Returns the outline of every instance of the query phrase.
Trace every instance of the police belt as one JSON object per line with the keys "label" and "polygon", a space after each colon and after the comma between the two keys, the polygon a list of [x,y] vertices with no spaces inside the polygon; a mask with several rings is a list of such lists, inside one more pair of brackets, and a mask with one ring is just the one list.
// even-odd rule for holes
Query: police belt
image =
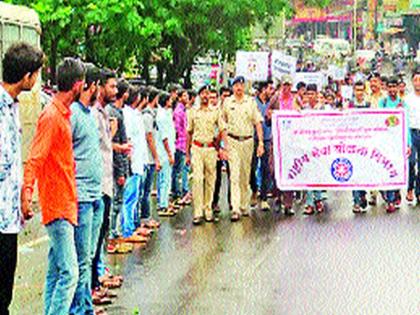
{"label": "police belt", "polygon": [[228,134],[229,137],[238,141],[245,141],[253,138],[252,134],[251,136],[237,136],[232,134]]}
{"label": "police belt", "polygon": [[214,148],[216,147],[214,142],[206,143],[202,143],[197,141],[193,141],[192,144],[198,147],[203,148]]}

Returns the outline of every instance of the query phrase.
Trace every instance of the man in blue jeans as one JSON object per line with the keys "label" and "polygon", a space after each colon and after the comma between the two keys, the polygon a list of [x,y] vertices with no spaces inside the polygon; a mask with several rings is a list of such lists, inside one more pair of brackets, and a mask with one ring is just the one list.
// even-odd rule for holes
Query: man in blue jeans
{"label": "man in blue jeans", "polygon": [[176,140],[175,145],[176,149],[175,156],[175,163],[173,167],[172,180],[172,195],[175,205],[176,206],[180,205],[181,198],[185,196],[185,195],[180,184],[185,166],[186,138],[187,140],[187,107],[189,99],[188,91],[182,89],[178,94],[178,99],[179,101],[173,113],[173,118],[175,126],[176,132]]}
{"label": "man in blue jeans", "polygon": [[77,60],[67,57],[59,66],[57,72],[58,91],[54,96],[51,102],[43,110],[37,122],[37,126],[25,167],[22,194],[22,208],[25,213],[31,209],[35,181],[38,181],[39,202],[42,213],[42,222],[46,227],[50,242],[45,290],[45,315],[68,315],[78,281],[78,260],[75,242],[75,227],[83,222],[78,222],[78,211],[76,181],[75,176],[70,106],[80,94],[85,84],[85,71],[83,65]]}
{"label": "man in blue jeans", "polygon": [[145,164],[144,180],[142,184],[140,201],[141,215],[141,219],[144,223],[145,227],[154,228],[159,227],[159,223],[151,219],[150,204],[150,194],[152,189],[155,171],[160,172],[161,166],[156,147],[157,135],[156,109],[159,99],[159,90],[152,88],[149,92],[149,98],[147,107],[142,111],[142,115],[148,148],[148,152]]}
{"label": "man in blue jeans", "polygon": [[[103,304],[103,297],[101,293],[101,284],[98,278],[105,275],[105,269],[102,257],[103,249],[109,231],[110,221],[109,219],[111,211],[113,199],[113,162],[112,139],[118,128],[116,120],[111,121],[105,109],[106,105],[116,100],[117,91],[118,93],[116,74],[107,69],[101,69],[101,79],[99,85],[99,92],[98,97],[92,109],[97,121],[100,137],[100,147],[102,158],[103,169],[102,186],[102,198],[104,206],[104,213],[102,225],[100,229],[99,238],[94,258],[92,264],[92,277],[93,301],[97,304]],[[107,248],[108,252],[117,252],[120,248],[116,245],[109,243]]]}
{"label": "man in blue jeans", "polygon": [[[357,81],[354,86],[353,91],[354,89],[354,99],[350,102],[349,107],[351,109],[365,109],[370,108],[371,104],[367,101],[365,99],[366,86],[364,81]],[[357,190],[352,192],[353,200],[353,213],[357,214],[362,213],[366,213],[367,209],[367,205],[368,205],[366,196],[367,192],[362,190]]]}
{"label": "man in blue jeans", "polygon": [[412,80],[413,92],[408,95],[405,99],[406,104],[407,104],[410,117],[410,129],[412,137],[412,154],[410,155],[409,174],[409,184],[406,199],[409,203],[413,202],[416,197],[417,203],[420,204],[420,66],[413,71]]}
{"label": "man in blue jeans", "polygon": [[71,105],[71,110],[72,114],[71,118],[72,136],[74,157],[76,165],[76,182],[78,202],[78,225],[75,229],[75,240],[79,269],[79,278],[74,298],[70,310],[70,314],[94,314],[91,291],[92,265],[92,260],[95,253],[98,241],[100,228],[102,224],[104,207],[102,200],[102,181],[103,171],[102,158],[100,148],[100,140],[99,131],[96,119],[91,109],[96,98],[98,89],[97,85],[100,80],[100,70],[92,65],[87,65],[86,78],[86,83],[78,101]]}
{"label": "man in blue jeans", "polygon": [[108,104],[105,108],[110,118],[117,121],[117,130],[113,136],[112,146],[113,148],[113,165],[114,187],[113,205],[110,218],[111,230],[110,238],[114,241],[121,236],[121,232],[119,228],[118,220],[123,206],[123,201],[124,187],[129,174],[129,165],[128,156],[131,151],[132,145],[128,141],[123,112],[124,104],[128,97],[129,84],[123,80],[118,80],[117,87],[118,90],[115,102]]}
{"label": "man in blue jeans", "polygon": [[[407,138],[408,150],[408,156],[411,155],[411,134],[409,130],[410,123],[409,122],[408,110],[404,101],[399,97],[398,92],[398,83],[399,81],[397,77],[392,77],[387,81],[388,96],[380,100],[378,106],[380,108],[388,108],[392,109],[399,108],[405,110],[406,114]],[[393,213],[400,208],[401,200],[401,194],[399,190],[389,190],[387,191],[381,191],[382,195],[387,203],[386,211],[389,213]]]}
{"label": "man in blue jeans", "polygon": [[134,87],[130,87],[129,92],[129,96],[123,109],[123,112],[127,136],[133,146],[132,154],[130,158],[130,175],[126,183],[123,198],[123,211],[121,218],[122,235],[125,241],[129,241],[133,243],[143,243],[147,242],[146,236],[150,235],[150,231],[139,229],[140,225],[138,206],[138,202],[140,195],[141,184],[143,180],[144,172],[144,163],[147,153],[147,146],[143,121],[141,113],[141,109],[145,104],[145,93],[140,91]]}
{"label": "man in blue jeans", "polygon": [[[269,119],[269,112],[271,109],[270,104],[270,100],[273,94],[272,83],[271,81],[260,82],[258,89],[259,93],[256,98],[256,102],[259,110],[264,120],[262,124],[263,128],[264,144],[264,153],[262,157],[258,158],[257,155],[257,145],[254,146],[254,153],[252,162],[251,181],[251,186],[253,194],[253,205],[256,205],[256,198],[258,191],[257,171],[258,167],[258,159],[260,163],[261,187],[260,192],[260,206],[262,211],[267,211],[271,208],[267,201],[267,196],[269,188],[269,185],[272,179],[270,168],[270,156],[272,141],[271,120],[271,116]],[[256,133],[255,135],[255,141],[257,141]]]}

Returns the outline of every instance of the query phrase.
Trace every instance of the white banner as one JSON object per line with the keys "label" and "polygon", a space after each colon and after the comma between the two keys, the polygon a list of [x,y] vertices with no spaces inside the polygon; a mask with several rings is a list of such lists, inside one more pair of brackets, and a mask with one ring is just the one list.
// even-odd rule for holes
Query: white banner
{"label": "white banner", "polygon": [[323,73],[319,72],[298,72],[293,75],[294,83],[294,88],[296,91],[296,87],[299,82],[303,82],[307,84],[316,84],[319,92],[320,91],[321,91],[323,87],[326,83],[326,77]]}
{"label": "white banner", "polygon": [[196,64],[198,65],[193,65],[191,75],[191,79],[193,83],[193,88],[197,89],[206,84],[210,84],[210,75],[212,71],[212,65],[210,64]]}
{"label": "white banner", "polygon": [[344,99],[351,100],[353,97],[353,87],[351,86],[346,85],[342,85],[341,88],[341,92],[342,96]]}
{"label": "white banner", "polygon": [[285,54],[279,51],[273,51],[271,61],[272,59],[272,74],[275,78],[279,79],[283,78],[281,77],[286,74],[293,75],[296,71],[297,58],[296,58],[292,56],[285,55]]}
{"label": "white banner", "polygon": [[327,72],[327,76],[330,76],[334,79],[332,80],[340,81],[345,79],[345,76],[347,72],[345,67],[339,67],[335,65],[329,65],[328,68]]}
{"label": "white banner", "polygon": [[275,170],[277,187],[283,190],[300,190],[311,189],[334,190],[379,189],[398,189],[406,187],[408,174],[407,157],[407,131],[404,111],[396,110],[350,110],[342,112],[314,111],[300,112],[284,111],[275,111],[273,118],[273,133]]}
{"label": "white banner", "polygon": [[253,52],[237,51],[236,56],[236,76],[244,76],[246,80],[257,81],[264,81],[268,79],[269,61],[269,52]]}

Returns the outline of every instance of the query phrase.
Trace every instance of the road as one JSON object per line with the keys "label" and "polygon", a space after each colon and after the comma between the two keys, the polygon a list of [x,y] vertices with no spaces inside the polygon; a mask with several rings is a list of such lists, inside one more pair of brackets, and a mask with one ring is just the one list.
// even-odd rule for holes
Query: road
{"label": "road", "polygon": [[[109,314],[181,314],[362,314],[418,314],[420,309],[420,284],[419,280],[420,260],[419,239],[420,207],[404,206],[398,213],[386,214],[383,205],[373,208],[364,216],[355,216],[351,211],[351,194],[347,192],[330,192],[327,212],[313,217],[303,217],[300,205],[296,204],[297,216],[288,219],[283,215],[253,211],[251,217],[232,225],[226,209],[219,223],[195,227],[191,225],[191,208],[186,208],[175,218],[162,220],[162,225],[145,250],[137,249],[131,254],[123,256],[108,256],[112,270],[125,276],[125,281],[114,304],[107,309]],[[32,223],[38,242],[20,248],[15,297],[12,314],[42,314],[42,292],[46,267],[47,243],[43,237],[43,228]],[[21,242],[26,242],[35,236],[21,236]]]}

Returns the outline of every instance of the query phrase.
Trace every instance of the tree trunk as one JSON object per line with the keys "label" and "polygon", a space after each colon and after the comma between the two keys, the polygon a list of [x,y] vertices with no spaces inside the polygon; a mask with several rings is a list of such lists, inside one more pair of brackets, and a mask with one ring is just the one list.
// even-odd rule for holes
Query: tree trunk
{"label": "tree trunk", "polygon": [[164,79],[164,66],[162,62],[158,62],[157,65],[157,70],[158,72],[156,86],[160,88],[163,87]]}
{"label": "tree trunk", "polygon": [[85,31],[85,49],[86,47],[85,57],[87,62],[95,63],[94,53],[93,44],[91,37],[89,33],[89,28],[87,27]]}
{"label": "tree trunk", "polygon": [[188,66],[184,77],[184,87],[187,89],[191,89],[192,87],[191,75],[192,71],[192,64]]}
{"label": "tree trunk", "polygon": [[142,63],[143,65],[143,66],[141,74],[142,79],[144,79],[147,85],[148,84],[150,83],[150,77],[149,64],[149,60],[147,56],[146,58],[144,58]]}
{"label": "tree trunk", "polygon": [[50,75],[50,79],[53,84],[56,84],[56,71],[57,67],[58,49],[58,38],[56,37],[51,40],[51,45],[50,64],[50,68],[51,72]]}

